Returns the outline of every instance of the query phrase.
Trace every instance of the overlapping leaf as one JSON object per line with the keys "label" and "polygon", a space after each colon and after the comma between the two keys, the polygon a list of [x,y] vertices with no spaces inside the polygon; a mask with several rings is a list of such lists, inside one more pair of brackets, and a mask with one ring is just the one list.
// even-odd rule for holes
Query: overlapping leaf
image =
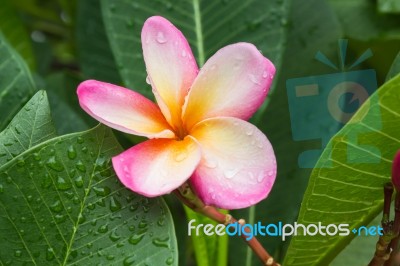
{"label": "overlapping leaf", "polygon": [[35,90],[34,82],[25,63],[16,51],[14,51],[6,41],[3,35],[0,33],[0,130],[4,129],[18,111],[28,100],[33,94]]}
{"label": "overlapping leaf", "polygon": [[[323,222],[325,224],[336,223],[334,224],[346,223],[350,225],[350,229],[367,224],[382,211],[383,199],[382,195],[383,183],[390,181],[391,165],[394,154],[400,147],[400,91],[400,74],[382,86],[360,109],[343,129],[337,133],[323,153],[312,173],[299,215],[298,222],[303,224]],[[354,234],[345,237],[337,235],[333,236],[298,236],[293,238],[287,254],[286,265],[326,265],[350,242]]]}
{"label": "overlapping leaf", "polygon": [[[162,199],[151,200],[138,196],[124,188],[119,182],[112,169],[110,158],[122,150],[109,129],[103,126],[99,126],[89,131],[56,137],[39,143],[53,135],[54,129],[50,122],[47,99],[44,92],[39,92],[15,118],[10,126],[2,133],[0,143],[12,141],[21,143],[9,145],[19,152],[0,166],[0,261],[4,264],[64,265],[113,264],[136,265],[140,264],[157,265],[164,264],[171,265],[177,261],[176,242],[170,214]],[[27,123],[28,118],[33,119],[31,124]]]}

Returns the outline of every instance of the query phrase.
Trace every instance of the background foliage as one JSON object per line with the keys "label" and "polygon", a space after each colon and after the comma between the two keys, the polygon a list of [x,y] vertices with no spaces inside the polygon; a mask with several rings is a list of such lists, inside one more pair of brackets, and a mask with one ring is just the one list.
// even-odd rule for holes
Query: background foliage
{"label": "background foliage", "polygon": [[[189,0],[116,1],[106,0],[0,0],[0,131],[0,198],[0,264],[29,262],[62,264],[96,262],[105,264],[122,262],[126,265],[178,264],[183,265],[259,265],[257,259],[239,238],[188,238],[186,216],[204,219],[184,209],[174,197],[165,196],[168,208],[163,199],[147,200],[120,187],[110,165],[109,157],[142,140],[100,127],[78,107],[75,91],[78,83],[91,78],[123,85],[152,98],[146,76],[139,38],[144,19],[153,15],[161,15],[172,21],[186,35],[200,66],[219,49],[228,44],[241,41],[252,42],[277,65],[277,75],[266,103],[252,119],[266,134],[274,146],[279,166],[277,181],[270,196],[266,200],[251,208],[232,212],[237,217],[251,223],[259,221],[266,223],[303,221],[341,222],[345,219],[357,225],[368,224],[380,211],[382,201],[379,186],[389,178],[392,153],[400,146],[398,127],[393,126],[399,117],[399,78],[393,78],[399,73],[400,25],[400,10],[396,0],[309,0],[245,0]],[[305,150],[321,147],[320,140],[293,142],[286,89],[287,79],[333,73],[337,72],[315,60],[314,56],[319,50],[335,63],[339,64],[337,42],[341,37],[349,40],[348,59],[351,63],[368,48],[375,54],[358,69],[376,69],[380,90],[374,97],[376,105],[389,107],[382,111],[384,126],[365,138],[388,147],[378,168],[367,169],[362,165],[350,170],[340,154],[345,140],[339,136],[363,126],[374,127],[368,119],[344,128],[332,140],[337,163],[334,169],[323,171],[299,168],[298,155]],[[283,261],[286,253],[285,265],[298,265],[307,261],[307,265],[324,265],[336,257],[333,265],[351,264],[354,253],[346,251],[338,255],[354,236],[325,243],[328,248],[315,247],[300,237],[283,242],[278,238],[259,238],[278,261]],[[353,190],[352,185],[322,184],[321,177],[331,175],[337,180],[348,177],[349,182],[375,189],[366,195],[366,189]],[[366,263],[373,252],[374,237],[348,247],[371,251],[360,256]],[[357,219],[332,214],[344,208],[355,208]],[[318,200],[319,194],[355,203],[344,205],[329,199]],[[331,212],[323,216],[310,213],[310,209]],[[326,101],[315,105],[315,112],[326,108]],[[324,163],[327,149],[318,164]],[[326,240],[318,239],[317,245]]]}

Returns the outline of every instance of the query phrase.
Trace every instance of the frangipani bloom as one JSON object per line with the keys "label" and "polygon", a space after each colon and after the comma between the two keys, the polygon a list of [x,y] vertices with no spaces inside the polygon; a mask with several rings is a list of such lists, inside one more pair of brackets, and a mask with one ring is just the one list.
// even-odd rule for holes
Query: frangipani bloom
{"label": "frangipani bloom", "polygon": [[141,40],[149,81],[156,99],[156,104],[137,93],[128,89],[99,81],[89,80],[80,84],[77,91],[81,107],[89,114],[100,122],[120,131],[149,138],[150,139],[131,148],[112,159],[113,166],[121,182],[131,190],[145,196],[152,197],[169,193],[188,180],[195,192],[205,204],[227,209],[245,208],[258,202],[266,197],[272,188],[276,174],[276,160],[271,144],[263,133],[250,123],[246,122],[264,101],[276,70],[272,63],[260,53],[254,45],[246,43],[238,43],[224,47],[208,60],[199,72],[196,62],[187,41],[181,32],[164,18],[156,16],[148,19],[143,26]]}

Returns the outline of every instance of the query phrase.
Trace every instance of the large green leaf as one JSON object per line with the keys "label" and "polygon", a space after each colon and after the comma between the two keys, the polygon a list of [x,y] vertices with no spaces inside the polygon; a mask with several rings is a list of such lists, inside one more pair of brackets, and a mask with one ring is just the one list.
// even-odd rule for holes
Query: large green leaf
{"label": "large green leaf", "polygon": [[[284,56],[281,68],[278,68],[279,77],[277,81],[277,88],[273,94],[268,96],[269,100],[268,107],[258,126],[266,133],[273,146],[277,158],[278,174],[273,188],[268,198],[252,208],[232,212],[236,218],[243,218],[249,223],[276,223],[280,221],[284,223],[293,223],[297,218],[302,197],[307,185],[310,169],[299,168],[298,157],[302,152],[313,149],[321,149],[321,139],[326,138],[329,132],[321,131],[318,138],[298,142],[293,139],[286,87],[286,81],[293,78],[306,77],[336,72],[314,59],[316,52],[321,51],[329,58],[336,58],[337,52],[337,41],[341,36],[341,30],[334,14],[325,2],[318,0],[311,1],[293,1],[290,9],[288,38],[286,52]],[[259,260],[250,249],[246,249],[240,238],[230,238],[230,264],[235,265],[259,265]],[[282,261],[288,241],[284,242],[278,237],[259,237],[260,241],[278,261]],[[314,103],[315,114],[327,108],[327,102],[322,100]],[[312,128],[304,123],[303,129],[309,131],[311,136],[315,136]]]}
{"label": "large green leaf", "polygon": [[2,5],[0,11],[0,30],[17,52],[23,57],[30,68],[34,68],[35,62],[30,37],[22,21],[17,14],[13,6],[11,1],[2,1]]}
{"label": "large green leaf", "polygon": [[0,130],[4,129],[18,111],[34,93],[35,89],[34,83],[27,67],[25,63],[19,55],[10,46],[5,40],[4,36],[0,33]]}
{"label": "large green leaf", "polygon": [[[312,173],[310,180],[301,208],[298,222],[302,224],[323,222],[325,224],[336,223],[348,223],[351,229],[367,224],[382,211],[383,196],[382,192],[383,184],[390,180],[392,158],[400,146],[400,107],[399,103],[400,97],[400,74],[385,84],[374,94],[366,102],[348,123],[332,139],[322,155]],[[287,255],[286,265],[326,265],[350,242],[354,235],[345,236],[297,236],[292,239]]]}
{"label": "large green leaf", "polygon": [[4,131],[0,133],[0,165],[2,165],[16,157],[28,149],[44,141],[56,136],[56,132],[51,120],[49,105],[47,99],[45,92],[42,91],[37,93],[13,119]]}
{"label": "large green leaf", "polygon": [[95,79],[112,83],[117,84],[121,82],[116,63],[115,62],[105,30],[100,7],[100,1],[95,0],[78,1],[78,9],[76,33],[79,59],[80,64],[83,73],[86,79]]}
{"label": "large green leaf", "polygon": [[283,45],[285,28],[280,26],[287,23],[286,17],[287,5],[288,0],[270,1],[255,0],[239,1],[215,1],[207,0],[177,1],[173,3],[168,1],[147,1],[143,0],[135,1],[124,0],[120,1],[101,0],[104,21],[108,38],[123,81],[127,87],[134,89],[151,98],[151,90],[146,82],[146,72],[143,59],[140,38],[141,27],[147,18],[154,15],[160,15],[166,17],[183,32],[190,44],[200,66],[219,49],[228,44],[243,41],[251,42],[275,63],[279,64],[284,49]]}
{"label": "large green leaf", "polygon": [[[89,131],[56,137],[29,148],[9,161],[0,166],[0,263],[6,265],[32,264],[37,265],[64,265],[68,264],[81,265],[107,264],[146,265],[174,264],[177,260],[177,249],[172,220],[168,209],[162,199],[148,199],[137,195],[121,186],[112,169],[110,158],[122,150],[113,136],[111,130],[103,126],[99,126]],[[37,112],[48,109],[48,104],[43,98],[45,94],[40,91],[12,122],[22,128],[29,127],[25,121],[33,114],[24,115],[25,112]],[[52,128],[46,121],[51,120],[47,111],[37,118],[36,123]],[[8,136],[11,128],[7,128],[3,136]],[[24,137],[16,135],[17,140]]]}

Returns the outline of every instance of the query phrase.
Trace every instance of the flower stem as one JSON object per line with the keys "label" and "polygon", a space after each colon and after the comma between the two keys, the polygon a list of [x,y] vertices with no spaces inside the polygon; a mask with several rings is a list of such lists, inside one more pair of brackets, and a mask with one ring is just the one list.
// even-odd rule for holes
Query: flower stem
{"label": "flower stem", "polygon": [[[174,191],[177,197],[187,206],[197,212],[202,214],[211,219],[219,223],[227,225],[233,223],[245,224],[245,220],[241,219],[237,220],[229,214],[224,214],[219,211],[213,206],[205,205],[193,192],[189,185],[186,183],[181,186],[181,187]],[[257,256],[262,261],[263,265],[270,266],[280,266],[266,250],[262,246],[258,240],[254,237],[247,241],[246,239],[246,235],[242,234],[241,237]],[[249,228],[245,227],[244,229],[247,233],[251,233]]]}
{"label": "flower stem", "polygon": [[390,207],[392,198],[393,190],[393,185],[390,183],[386,183],[384,186],[384,200],[383,215],[381,223],[383,230],[383,235],[380,236],[378,241],[376,245],[376,250],[373,257],[368,265],[369,266],[378,266],[391,265],[387,264],[392,254],[391,243],[397,234],[394,233],[397,232],[393,230],[393,222],[390,221]]}

